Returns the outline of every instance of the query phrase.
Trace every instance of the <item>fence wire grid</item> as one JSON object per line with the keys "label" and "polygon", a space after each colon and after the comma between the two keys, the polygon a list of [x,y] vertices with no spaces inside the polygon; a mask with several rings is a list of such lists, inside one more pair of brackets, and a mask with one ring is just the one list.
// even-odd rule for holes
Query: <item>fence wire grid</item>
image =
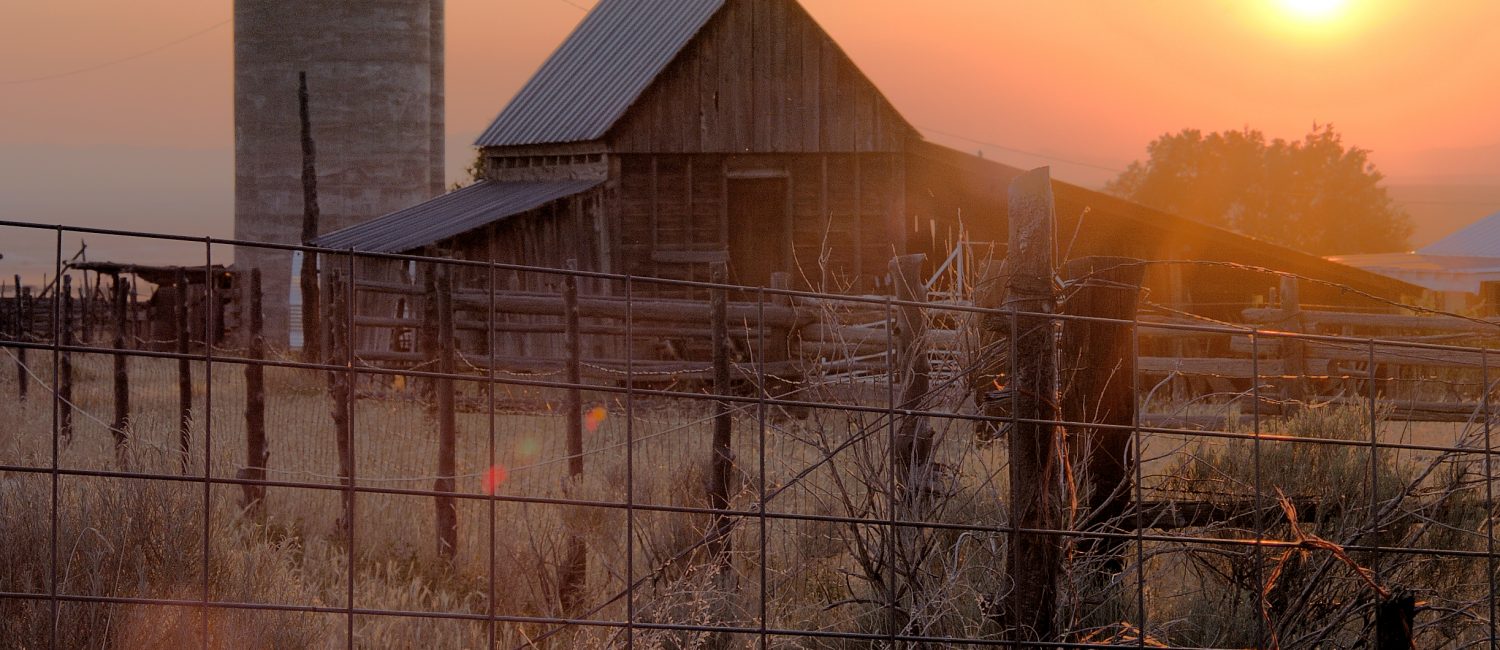
{"label": "fence wire grid", "polygon": [[[4,329],[0,459],[0,623],[17,647],[1103,647],[1209,648],[1290,647],[1497,647],[1491,349],[1500,328],[1468,318],[1470,329],[1356,335],[1207,321],[1142,300],[1129,319],[978,306],[955,295],[935,300],[735,286],[482,262],[0,221],[0,229],[55,237],[55,278],[69,275],[69,253],[83,236],[201,249],[204,270],[226,261],[236,246],[317,253],[323,260],[329,350],[322,361],[274,351],[262,358],[237,341],[180,351],[176,341],[113,342],[115,323],[86,338],[69,318],[70,300],[14,297]],[[379,261],[443,282],[388,294],[431,300],[434,285],[452,301],[438,320],[363,310],[359,268]],[[1024,339],[1041,335],[1058,376],[1045,394],[1027,394]],[[1023,435],[1047,451],[1030,492],[1015,499],[1014,448]],[[256,381],[264,382],[264,452],[255,463],[247,430]],[[1118,357],[1080,358],[1070,336],[1116,337]],[[450,342],[399,344],[398,329],[426,330],[444,317]],[[709,315],[709,322],[663,317],[667,303]],[[1016,567],[1017,550],[1052,558],[1046,567]],[[555,307],[509,309],[550,292]],[[374,331],[387,346],[361,350],[360,333]],[[236,329],[250,323],[238,283]],[[200,334],[224,325],[206,308]],[[1184,356],[1191,346],[1219,351],[1214,358]],[[120,419],[120,367],[129,385]],[[1065,297],[1094,277],[1063,283]]]}

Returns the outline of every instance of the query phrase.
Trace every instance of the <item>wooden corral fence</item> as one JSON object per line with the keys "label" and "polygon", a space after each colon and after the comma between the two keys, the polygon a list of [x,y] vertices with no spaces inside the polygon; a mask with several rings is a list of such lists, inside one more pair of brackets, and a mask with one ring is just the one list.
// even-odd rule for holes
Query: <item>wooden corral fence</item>
{"label": "wooden corral fence", "polygon": [[[592,381],[619,382],[629,368],[638,381],[710,381],[714,378],[717,348],[735,377],[816,378],[821,384],[882,383],[921,354],[932,382],[949,381],[965,375],[981,344],[975,306],[998,307],[1005,292],[998,262],[976,272],[972,290],[928,292],[933,280],[922,275],[923,255],[890,259],[891,296],[813,297],[767,292],[759,303],[745,300],[746,292],[726,291],[724,332],[715,332],[712,300],[654,298],[631,300],[587,279],[557,275],[555,291],[486,290],[430,280],[420,284],[356,279],[355,358],[363,364],[414,369],[439,364],[435,342],[451,339],[441,334],[427,342],[420,333],[451,328],[456,370],[561,377],[573,375]],[[1157,400],[1179,402],[1215,396],[1248,400],[1251,392],[1259,392],[1261,414],[1283,413],[1300,405],[1379,398],[1393,404],[1391,419],[1415,421],[1467,421],[1479,407],[1477,381],[1438,381],[1451,388],[1442,394],[1403,389],[1453,373],[1478,372],[1487,361],[1474,353],[1441,349],[1443,343],[1469,345],[1500,339],[1500,322],[1441,315],[1304,310],[1298,303],[1298,279],[1287,278],[1268,292],[1277,302],[1244,310],[1242,323],[1221,323],[1184,314],[1166,315],[1146,304],[1137,314],[1140,348],[1137,369]],[[1217,426],[1223,418],[1147,414],[1149,422]],[[931,305],[914,320],[899,306],[910,301]],[[429,306],[438,301],[448,306],[446,326]],[[634,339],[634,359],[625,358],[627,330]],[[773,288],[786,288],[787,276],[773,278]],[[1286,338],[1291,333],[1325,337],[1308,340]],[[729,342],[723,349],[712,346],[716,334]],[[494,329],[495,350],[488,350],[489,330]],[[1139,267],[1126,267],[1113,271],[1139,274]],[[370,306],[402,313],[373,313]],[[578,315],[571,330],[568,314]]]}
{"label": "wooden corral fence", "polygon": [[[1500,342],[1500,321],[1438,314],[1423,315],[1302,309],[1298,301],[1299,280],[1285,277],[1272,295],[1280,298],[1274,304],[1242,310],[1243,323],[1215,324],[1183,317],[1148,314],[1140,316],[1143,354],[1138,361],[1142,376],[1179,402],[1211,395],[1246,399],[1245,413],[1284,414],[1308,404],[1347,403],[1377,399],[1390,406],[1389,419],[1400,421],[1466,422],[1482,411],[1485,392],[1481,378],[1500,357],[1473,351]],[[1151,417],[1174,426],[1222,427],[1224,418],[1204,416]],[[1258,410],[1248,406],[1252,386],[1259,386]]]}

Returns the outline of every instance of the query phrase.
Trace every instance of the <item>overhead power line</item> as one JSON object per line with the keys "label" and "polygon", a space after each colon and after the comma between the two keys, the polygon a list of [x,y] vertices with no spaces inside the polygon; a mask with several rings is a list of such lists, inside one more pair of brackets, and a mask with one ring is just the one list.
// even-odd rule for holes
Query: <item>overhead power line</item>
{"label": "overhead power line", "polygon": [[1043,159],[1061,163],[1115,173],[1123,173],[1122,169],[1069,159],[1038,152],[1019,149],[981,140],[955,133],[948,132],[933,128],[919,125],[919,129],[935,134],[962,140],[994,149]]}
{"label": "overhead power line", "polygon": [[0,82],[0,85],[15,85],[53,80],[78,75],[103,69],[145,57],[162,51],[191,40],[215,30],[232,22],[232,17],[219,22],[177,39],[131,55],[67,71],[28,78],[16,79]]}

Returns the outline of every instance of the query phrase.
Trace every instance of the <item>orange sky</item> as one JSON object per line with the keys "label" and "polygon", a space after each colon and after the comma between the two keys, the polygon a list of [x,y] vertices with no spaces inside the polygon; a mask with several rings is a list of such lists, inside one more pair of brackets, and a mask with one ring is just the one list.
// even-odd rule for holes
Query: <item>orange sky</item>
{"label": "orange sky", "polygon": [[[1276,0],[802,0],[809,9],[905,114],[935,140],[1028,167],[1051,163],[1057,176],[1096,186],[1141,153],[1154,136],[1186,127],[1220,130],[1250,126],[1281,137],[1300,137],[1314,121],[1334,123],[1349,142],[1374,151],[1373,160],[1397,182],[1500,183],[1500,48],[1485,39],[1500,23],[1500,2],[1347,0],[1341,16],[1326,22],[1299,21]],[[0,5],[0,211],[6,219],[114,225],[227,236],[232,220],[231,30],[227,24],[171,47],[104,69],[39,81],[27,81],[141,53],[229,19],[230,0],[51,0]],[[449,173],[456,176],[471,156],[466,146],[573,26],[593,0],[448,0]],[[1061,159],[1028,157],[944,135],[938,131]],[[1500,206],[1475,204],[1475,218]]]}

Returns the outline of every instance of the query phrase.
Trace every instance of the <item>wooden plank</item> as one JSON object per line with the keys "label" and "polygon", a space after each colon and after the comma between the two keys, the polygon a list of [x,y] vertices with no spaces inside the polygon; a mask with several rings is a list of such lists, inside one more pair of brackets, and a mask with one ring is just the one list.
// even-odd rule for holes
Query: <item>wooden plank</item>
{"label": "wooden plank", "polygon": [[[1191,375],[1202,375],[1249,379],[1254,373],[1254,365],[1250,359],[1234,358],[1186,358],[1141,356],[1138,361],[1138,372],[1149,375],[1162,375],[1172,373]],[[1262,360],[1259,364],[1260,377],[1279,376],[1284,374],[1284,363],[1279,360]]]}
{"label": "wooden plank", "polygon": [[822,31],[799,3],[791,3],[791,19],[802,26],[799,48],[800,77],[801,86],[798,93],[798,118],[802,125],[800,151],[805,152],[821,151],[823,112],[821,80],[823,40]]}
{"label": "wooden plank", "polygon": [[[710,304],[689,300],[634,300],[631,315],[635,320],[698,323],[706,322],[711,315]],[[544,298],[512,295],[496,295],[496,308],[511,313],[562,316],[563,304],[554,296]],[[624,300],[591,296],[579,299],[579,307],[583,316],[593,318],[625,319],[627,313]],[[767,327],[792,328],[812,321],[814,314],[804,314],[792,307],[766,305],[763,310]],[[729,316],[734,323],[756,323],[760,321],[760,307],[753,303],[733,303],[728,306]],[[489,300],[459,295],[455,301],[466,309],[488,309]]]}
{"label": "wooden plank", "polygon": [[[1423,316],[1304,310],[1296,314],[1309,328],[1320,325],[1403,330],[1421,330],[1439,332],[1469,332],[1488,335],[1500,335],[1500,319],[1477,319],[1473,320],[1439,315]],[[1247,322],[1264,324],[1280,327],[1289,323],[1289,316],[1280,309],[1255,308],[1243,310],[1242,314]]]}
{"label": "wooden plank", "polygon": [[[1479,369],[1484,365],[1484,356],[1490,356],[1489,363],[1492,367],[1500,362],[1500,350],[1487,352],[1415,348],[1377,344],[1374,357],[1376,364],[1440,368]],[[1355,340],[1347,344],[1334,343],[1323,341],[1307,341],[1303,343],[1308,360],[1307,367],[1318,367],[1332,361],[1366,363],[1370,360],[1369,344]],[[1272,339],[1259,342],[1258,351],[1263,355],[1278,355],[1285,341]],[[1246,337],[1235,337],[1230,344],[1230,351],[1249,355],[1252,346]]]}

